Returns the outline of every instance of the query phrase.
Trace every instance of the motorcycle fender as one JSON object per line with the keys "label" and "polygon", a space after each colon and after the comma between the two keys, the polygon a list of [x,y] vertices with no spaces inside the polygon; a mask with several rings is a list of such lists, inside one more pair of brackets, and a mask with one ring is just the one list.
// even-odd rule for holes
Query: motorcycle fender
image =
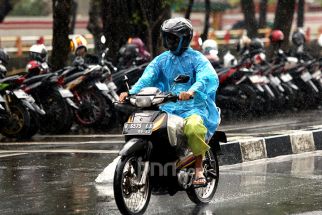
{"label": "motorcycle fender", "polygon": [[25,100],[19,100],[22,102],[23,106],[24,106],[33,111],[36,111],[34,107],[33,108],[32,104]]}
{"label": "motorcycle fender", "polygon": [[46,113],[44,110],[39,107],[36,103],[32,103],[31,105],[33,106],[35,112],[39,113],[41,115],[45,115]]}
{"label": "motorcycle fender", "polygon": [[66,98],[66,102],[69,103],[67,104],[76,110],[80,109],[79,108],[70,98]]}
{"label": "motorcycle fender", "polygon": [[288,82],[288,84],[291,88],[295,90],[299,90],[298,86],[292,83],[293,82]]}
{"label": "motorcycle fender", "polygon": [[208,144],[211,148],[212,151],[218,155],[223,155],[222,151],[221,150],[220,142],[226,143],[227,142],[227,138],[225,132],[220,131],[216,131],[215,133],[210,140]]}
{"label": "motorcycle fender", "polygon": [[109,91],[103,90],[105,91],[100,91],[103,95],[103,96],[113,102],[113,98],[112,97],[109,93]]}
{"label": "motorcycle fender", "polygon": [[152,147],[152,143],[147,140],[143,139],[133,138],[126,142],[125,144],[119,153],[120,156],[127,156],[133,154],[137,152],[146,152],[146,158],[148,158],[150,154]]}

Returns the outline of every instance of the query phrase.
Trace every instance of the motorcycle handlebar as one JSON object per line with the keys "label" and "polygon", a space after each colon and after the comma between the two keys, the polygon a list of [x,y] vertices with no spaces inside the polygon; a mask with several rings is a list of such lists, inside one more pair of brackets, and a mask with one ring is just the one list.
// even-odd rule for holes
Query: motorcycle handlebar
{"label": "motorcycle handlebar", "polygon": [[[169,94],[163,95],[158,95],[156,96],[154,95],[156,94],[147,94],[145,95],[141,95],[144,96],[155,96],[154,98],[162,98],[165,100],[161,103],[170,102],[178,102],[176,101],[180,100],[178,95]],[[130,99],[132,98],[136,98],[137,95],[130,95],[126,97],[124,102],[115,102],[114,106],[115,105],[121,104],[123,105],[129,103],[130,103]],[[190,99],[192,99],[195,97],[191,96]]]}

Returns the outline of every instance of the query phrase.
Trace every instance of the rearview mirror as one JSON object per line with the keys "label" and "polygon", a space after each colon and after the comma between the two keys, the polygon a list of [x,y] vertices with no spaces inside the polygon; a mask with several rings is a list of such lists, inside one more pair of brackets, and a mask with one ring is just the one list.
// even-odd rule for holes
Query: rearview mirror
{"label": "rearview mirror", "polygon": [[186,75],[178,75],[174,80],[175,83],[187,83],[190,79],[190,77]]}
{"label": "rearview mirror", "polygon": [[106,43],[106,38],[103,34],[100,38],[101,43],[104,44]]}

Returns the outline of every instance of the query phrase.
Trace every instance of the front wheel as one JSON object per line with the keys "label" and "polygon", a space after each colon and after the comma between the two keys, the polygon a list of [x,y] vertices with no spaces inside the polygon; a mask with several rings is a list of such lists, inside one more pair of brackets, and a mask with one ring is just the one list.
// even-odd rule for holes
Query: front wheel
{"label": "front wheel", "polygon": [[215,155],[210,149],[206,154],[205,158],[203,162],[204,174],[206,178],[207,182],[207,186],[203,187],[199,187],[197,188],[193,186],[192,186],[186,191],[188,196],[190,200],[199,205],[202,204],[206,204],[210,203],[214,196],[218,185],[219,177],[219,168],[217,156]]}
{"label": "front wheel", "polygon": [[21,104],[16,102],[11,102],[13,103],[9,103],[10,113],[8,121],[5,127],[1,128],[1,133],[5,136],[10,138],[27,139],[31,137],[27,134],[30,128],[30,124],[31,120],[30,117],[30,113],[27,108],[22,105]]}
{"label": "front wheel", "polygon": [[143,214],[147,208],[151,195],[151,187],[149,181],[149,176],[146,180],[146,183],[142,185],[140,184],[141,174],[143,171],[142,165],[137,156],[131,156],[127,157],[122,157],[119,161],[116,168],[115,172],[113,185],[114,193],[115,200],[118,208],[122,214],[130,214],[132,215]]}

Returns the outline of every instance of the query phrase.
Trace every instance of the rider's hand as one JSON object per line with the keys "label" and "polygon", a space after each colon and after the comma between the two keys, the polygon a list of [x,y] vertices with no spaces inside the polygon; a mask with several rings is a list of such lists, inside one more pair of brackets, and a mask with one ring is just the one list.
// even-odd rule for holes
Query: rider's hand
{"label": "rider's hand", "polygon": [[126,92],[122,92],[119,97],[119,101],[122,102],[124,102],[126,97],[128,97],[128,93]]}
{"label": "rider's hand", "polygon": [[181,92],[179,95],[179,100],[188,100],[192,98],[194,94],[194,92],[192,91],[188,91],[186,92]]}

